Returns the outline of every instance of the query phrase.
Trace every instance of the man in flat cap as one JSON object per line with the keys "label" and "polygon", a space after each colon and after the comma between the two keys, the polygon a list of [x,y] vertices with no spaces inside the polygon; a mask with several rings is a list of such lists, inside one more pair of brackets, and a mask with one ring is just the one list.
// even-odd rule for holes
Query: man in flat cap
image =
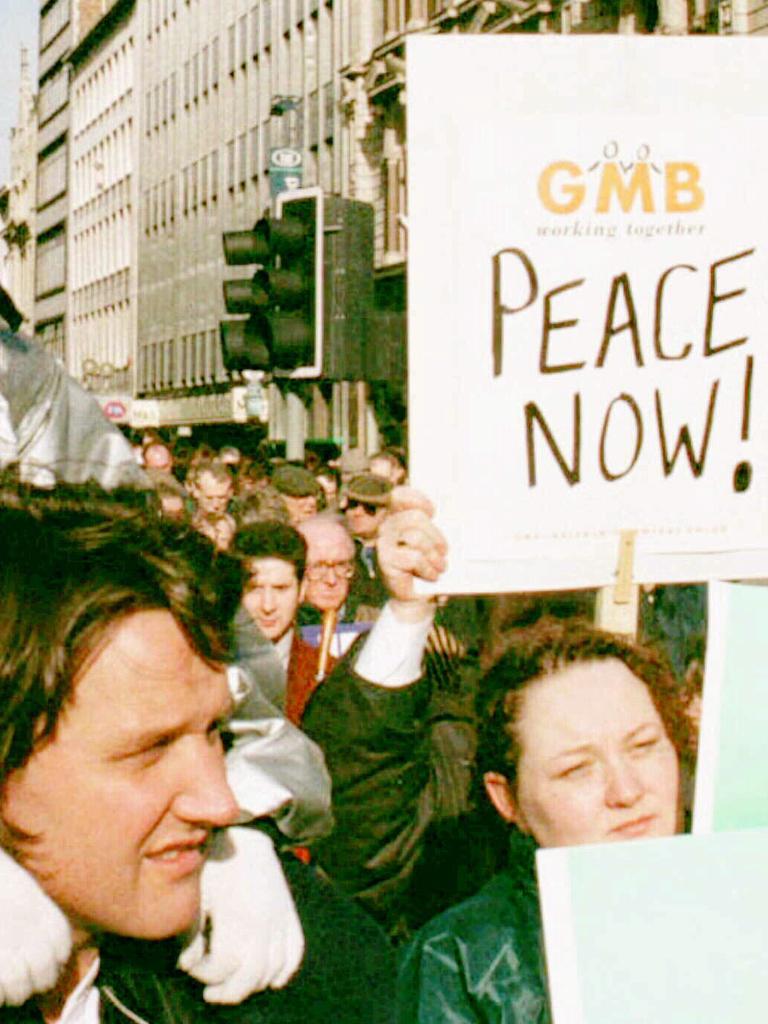
{"label": "man in flat cap", "polygon": [[376,552],[376,544],[381,526],[388,513],[392,483],[368,472],[354,475],[347,485],[345,515],[346,524],[354,539],[356,548],[355,571],[350,588],[350,603],[357,609],[355,617],[359,621],[364,618],[375,619],[379,610],[387,600],[387,592],[379,571]]}
{"label": "man in flat cap", "polygon": [[277,468],[272,474],[271,483],[281,496],[287,508],[291,525],[296,528],[304,521],[318,512],[318,504],[322,489],[313,474],[303,467],[287,464]]}

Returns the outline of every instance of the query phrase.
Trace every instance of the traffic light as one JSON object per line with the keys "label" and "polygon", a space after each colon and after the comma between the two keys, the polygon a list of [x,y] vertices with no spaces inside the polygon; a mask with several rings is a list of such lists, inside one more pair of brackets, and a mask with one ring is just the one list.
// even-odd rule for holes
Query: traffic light
{"label": "traffic light", "polygon": [[254,265],[258,268],[251,278],[224,281],[225,308],[231,314],[247,314],[247,319],[221,321],[221,337],[225,367],[229,369],[266,369],[278,376],[353,380],[366,378],[366,346],[373,307],[373,208],[369,204],[323,193],[319,186],[283,193],[276,198],[276,218],[264,217],[249,231],[227,232],[223,237],[225,259],[228,265]]}
{"label": "traffic light", "polygon": [[317,187],[292,192],[277,199],[276,218],[263,217],[250,231],[226,232],[223,237],[225,259],[228,265],[258,264],[259,269],[249,278],[224,281],[223,287],[225,305],[228,313],[249,315],[246,320],[222,321],[220,329],[225,366],[229,369],[263,369],[298,377],[319,376],[322,347],[322,297],[323,239],[322,222],[323,192]]}
{"label": "traffic light", "polygon": [[325,236],[324,253],[324,275],[323,376],[332,380],[365,380],[368,374],[370,328],[373,311],[373,253],[374,219],[373,206],[365,202],[331,195],[326,197],[324,213]]}
{"label": "traffic light", "polygon": [[[228,313],[249,315],[248,319],[221,321],[220,332],[224,365],[231,370],[254,369],[269,369],[271,357],[263,324],[263,312],[269,300],[262,269],[251,278],[242,278],[223,281],[223,288],[225,306]],[[270,258],[270,223],[265,217],[250,230],[223,233],[224,254],[227,265],[266,264]]]}

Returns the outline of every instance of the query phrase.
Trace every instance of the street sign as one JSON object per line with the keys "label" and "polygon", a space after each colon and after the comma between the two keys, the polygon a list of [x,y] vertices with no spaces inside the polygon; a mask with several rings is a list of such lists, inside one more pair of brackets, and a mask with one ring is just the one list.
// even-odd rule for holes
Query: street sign
{"label": "street sign", "polygon": [[301,187],[303,179],[303,156],[301,150],[291,147],[273,147],[270,151],[269,167],[270,185],[270,191],[273,198],[283,192],[295,190]]}

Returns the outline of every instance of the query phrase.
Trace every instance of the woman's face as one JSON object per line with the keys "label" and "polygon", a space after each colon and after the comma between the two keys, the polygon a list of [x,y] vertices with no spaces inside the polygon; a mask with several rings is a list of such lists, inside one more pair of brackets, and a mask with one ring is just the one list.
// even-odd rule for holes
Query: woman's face
{"label": "woman's face", "polygon": [[540,846],[549,847],[670,836],[678,830],[679,765],[677,755],[644,683],[621,661],[613,658],[576,664],[531,683],[523,695],[518,730],[521,754],[514,793],[504,777],[488,772],[485,781],[490,796],[500,814],[534,837]]}

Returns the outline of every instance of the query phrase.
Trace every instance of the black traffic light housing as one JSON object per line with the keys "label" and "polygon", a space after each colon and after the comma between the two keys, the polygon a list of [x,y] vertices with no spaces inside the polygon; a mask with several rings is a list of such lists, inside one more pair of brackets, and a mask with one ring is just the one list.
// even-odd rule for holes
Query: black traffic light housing
{"label": "black traffic light housing", "polygon": [[[263,330],[261,314],[268,302],[268,294],[262,271],[258,270],[252,277],[232,279],[222,282],[226,312],[234,314],[249,314],[248,319],[234,320],[225,320],[219,323],[224,365],[230,370],[255,369],[269,369],[271,356]],[[224,254],[227,265],[265,265],[270,259],[270,223],[264,217],[250,230],[227,232],[223,235]]]}
{"label": "black traffic light housing", "polygon": [[322,353],[322,295],[323,239],[322,222],[323,192],[315,187],[277,197],[276,218],[264,217],[249,231],[226,232],[223,236],[224,255],[227,265],[255,265],[259,267],[251,278],[227,280],[223,285],[225,306],[228,313],[249,315],[246,320],[222,321],[220,329],[225,367],[229,369],[267,369],[290,376],[318,376]]}
{"label": "black traffic light housing", "polygon": [[247,314],[247,319],[221,321],[221,337],[225,367],[229,369],[265,369],[290,378],[364,379],[366,375],[366,347],[373,306],[373,209],[369,204],[323,193],[319,186],[280,194],[276,201],[276,218],[263,217],[250,231],[226,232],[223,237],[225,259],[228,265],[255,265],[259,268],[250,278],[224,281],[225,307],[230,314]]}

